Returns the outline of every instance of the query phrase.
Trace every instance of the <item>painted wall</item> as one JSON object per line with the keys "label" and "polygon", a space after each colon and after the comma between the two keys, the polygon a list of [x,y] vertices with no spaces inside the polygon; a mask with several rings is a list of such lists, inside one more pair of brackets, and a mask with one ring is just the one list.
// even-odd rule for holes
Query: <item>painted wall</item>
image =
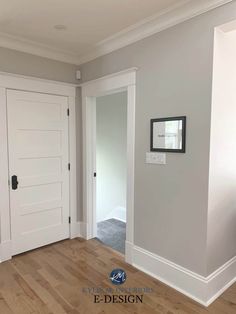
{"label": "painted wall", "polygon": [[218,29],[215,34],[214,66],[212,104],[211,127],[210,160],[209,185],[208,235],[208,272],[212,272],[217,268],[236,255],[236,157],[236,125],[235,121],[236,117],[236,31],[224,32]]}
{"label": "painted wall", "polygon": [[[81,66],[84,81],[90,80],[134,66],[138,66],[137,77],[135,167],[135,208],[134,243],[141,247],[168,259],[201,275],[207,275],[207,253],[208,182],[209,166],[210,126],[212,83],[213,57],[214,27],[220,25],[236,18],[236,1],[228,4],[191,19],[176,26],[102,57]],[[150,133],[149,124],[151,118],[165,117],[179,115],[187,115],[187,125],[186,154],[167,154],[167,166],[151,165],[145,164],[145,152],[149,151],[149,140]],[[214,269],[214,265],[209,260],[208,269]]]}
{"label": "painted wall", "polygon": [[97,98],[96,107],[96,126],[97,130],[96,149],[96,165],[97,177],[96,181],[97,187],[97,206],[96,210],[97,214],[97,222],[112,218],[120,218],[126,219],[126,184],[127,154],[127,92],[118,93]]}
{"label": "painted wall", "polygon": [[76,65],[74,65],[45,58],[22,52],[0,47],[0,71],[12,73],[29,76],[33,76],[41,78],[72,83],[78,83],[75,78]]}

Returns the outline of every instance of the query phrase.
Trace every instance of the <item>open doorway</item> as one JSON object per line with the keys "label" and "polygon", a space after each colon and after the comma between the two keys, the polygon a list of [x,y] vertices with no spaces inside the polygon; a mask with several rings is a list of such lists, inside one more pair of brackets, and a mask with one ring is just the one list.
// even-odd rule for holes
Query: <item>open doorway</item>
{"label": "open doorway", "polygon": [[96,98],[96,211],[97,237],[100,241],[123,254],[125,254],[126,222],[126,213],[127,173],[127,90],[109,95],[102,96]]}
{"label": "open doorway", "polygon": [[81,84],[82,90],[83,139],[83,214],[84,220],[81,226],[81,231],[85,238],[88,240],[97,236],[96,201],[97,184],[96,169],[96,106],[97,98],[108,95],[112,95],[121,92],[126,92],[127,106],[127,133],[126,137],[127,141],[126,152],[127,159],[126,166],[126,220],[125,253],[125,261],[132,264],[133,260],[134,222],[134,156],[135,134],[135,105],[136,83],[136,74],[137,68],[131,68],[126,70],[105,76],[98,79]]}

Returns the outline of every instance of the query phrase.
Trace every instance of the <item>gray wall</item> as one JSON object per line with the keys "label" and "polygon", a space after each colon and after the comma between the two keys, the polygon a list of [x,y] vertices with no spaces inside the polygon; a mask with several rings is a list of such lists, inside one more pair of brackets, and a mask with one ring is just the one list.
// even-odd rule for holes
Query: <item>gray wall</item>
{"label": "gray wall", "polygon": [[96,101],[96,170],[97,174],[96,185],[97,192],[96,196],[97,206],[96,210],[97,216],[97,222],[102,221],[108,218],[113,218],[123,214],[126,218],[125,212],[126,206],[126,188],[127,152],[127,92],[122,92],[114,94],[98,97]]}
{"label": "gray wall", "polygon": [[[90,62],[81,66],[83,81],[89,80],[134,66],[138,66],[137,79],[136,130],[135,165],[135,244],[200,274],[207,275],[207,228],[208,186],[210,125],[214,27],[236,18],[236,2],[228,4],[197,17],[131,45]],[[149,122],[151,118],[164,117],[178,115],[187,115],[187,139],[186,154],[167,154],[167,166],[145,165],[145,152],[149,150]]]}
{"label": "gray wall", "polygon": [[72,83],[78,83],[75,78],[76,65],[74,65],[36,56],[26,53],[0,47],[0,71],[18,74],[22,75],[33,76],[41,78]]}

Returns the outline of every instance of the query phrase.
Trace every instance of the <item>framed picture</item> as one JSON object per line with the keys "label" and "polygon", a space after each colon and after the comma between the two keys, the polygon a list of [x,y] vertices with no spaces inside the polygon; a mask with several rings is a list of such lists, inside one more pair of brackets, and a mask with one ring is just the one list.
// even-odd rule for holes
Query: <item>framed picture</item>
{"label": "framed picture", "polygon": [[159,152],[168,152],[185,153],[186,129],[186,116],[181,116],[179,117],[172,117],[155,119],[151,119],[151,146],[149,150]]}

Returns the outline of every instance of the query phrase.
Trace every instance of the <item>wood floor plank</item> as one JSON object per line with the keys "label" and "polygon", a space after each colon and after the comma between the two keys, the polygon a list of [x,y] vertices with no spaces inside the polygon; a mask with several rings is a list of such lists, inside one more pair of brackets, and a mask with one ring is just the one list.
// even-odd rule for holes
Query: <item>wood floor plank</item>
{"label": "wood floor plank", "polygon": [[11,311],[10,307],[9,307],[1,293],[0,294],[0,309],[1,313],[8,314],[13,314],[13,311]]}
{"label": "wood floor plank", "polygon": [[[29,252],[14,257],[9,261],[0,264],[0,314],[107,314],[208,314],[236,314],[236,283],[232,286],[210,306],[206,308],[193,301],[180,293],[146,274],[125,263],[122,255],[105,246],[95,239],[88,241],[79,238],[71,240],[66,240]],[[127,274],[127,281],[121,286],[125,289],[131,287],[138,288],[147,287],[152,292],[143,294],[143,303],[94,303],[95,294],[100,295],[109,294],[106,289],[116,289],[109,279],[109,274],[113,268],[124,268]],[[112,293],[120,296],[125,295],[130,296],[132,292],[115,291]],[[91,291],[92,288],[102,288],[104,292]]]}

